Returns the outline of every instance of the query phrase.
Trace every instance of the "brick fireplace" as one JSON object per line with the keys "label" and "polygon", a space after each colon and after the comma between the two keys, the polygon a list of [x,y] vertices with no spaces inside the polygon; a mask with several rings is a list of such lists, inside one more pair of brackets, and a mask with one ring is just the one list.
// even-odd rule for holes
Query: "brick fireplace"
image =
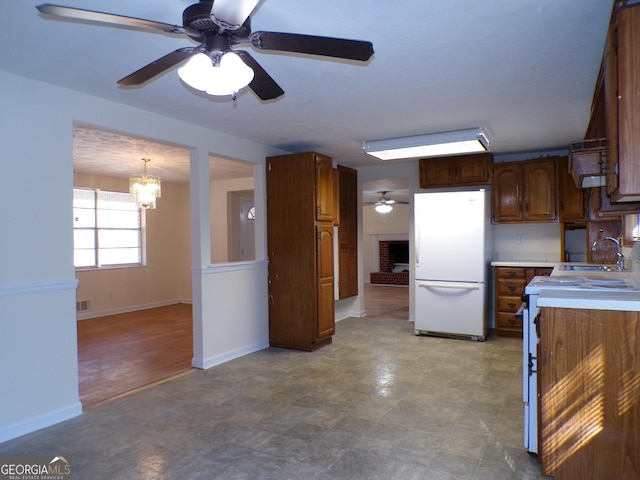
{"label": "brick fireplace", "polygon": [[[388,241],[379,241],[379,254],[380,272],[370,272],[370,284],[397,285],[409,285],[409,271],[394,272],[394,264],[401,263],[408,263],[408,241],[404,240],[392,240]],[[399,258],[404,257],[404,253],[401,254],[393,252],[399,252],[405,249],[407,250],[406,258]],[[401,262],[397,260],[406,260]]]}

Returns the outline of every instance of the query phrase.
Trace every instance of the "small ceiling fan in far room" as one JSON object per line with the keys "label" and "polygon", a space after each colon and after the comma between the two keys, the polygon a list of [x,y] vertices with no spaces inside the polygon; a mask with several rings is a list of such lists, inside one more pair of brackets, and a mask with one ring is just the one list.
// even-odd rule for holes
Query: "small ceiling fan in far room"
{"label": "small ceiling fan in far room", "polygon": [[401,201],[393,200],[385,195],[390,192],[386,191],[378,191],[381,195],[377,201],[373,202],[364,202],[364,205],[375,205],[375,210],[380,213],[388,213],[392,210],[394,205],[401,204],[410,204],[406,201]]}
{"label": "small ceiling fan in far room", "polygon": [[264,31],[251,32],[251,14],[260,0],[202,0],[184,9],[182,26],[174,25],[137,18],[50,4],[43,4],[35,7],[43,14],[65,19],[78,20],[157,33],[165,33],[188,37],[200,45],[180,48],[160,58],[118,81],[121,86],[139,86],[183,62],[190,59],[179,71],[180,78],[192,87],[212,95],[231,95],[235,99],[236,92],[247,85],[261,100],[271,100],[283,95],[284,91],[247,51],[233,49],[237,45],[247,44],[257,49],[317,55],[366,62],[374,53],[372,42],[365,41],[289,33],[268,32]]}

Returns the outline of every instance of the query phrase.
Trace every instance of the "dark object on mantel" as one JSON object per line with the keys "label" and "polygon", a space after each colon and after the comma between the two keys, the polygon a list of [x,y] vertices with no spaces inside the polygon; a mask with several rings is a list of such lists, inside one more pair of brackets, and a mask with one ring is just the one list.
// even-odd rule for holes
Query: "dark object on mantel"
{"label": "dark object on mantel", "polygon": [[583,188],[600,187],[606,185],[606,168],[607,138],[600,138],[598,139],[591,139],[580,142],[572,143],[570,147],[569,164],[569,169],[577,188]]}

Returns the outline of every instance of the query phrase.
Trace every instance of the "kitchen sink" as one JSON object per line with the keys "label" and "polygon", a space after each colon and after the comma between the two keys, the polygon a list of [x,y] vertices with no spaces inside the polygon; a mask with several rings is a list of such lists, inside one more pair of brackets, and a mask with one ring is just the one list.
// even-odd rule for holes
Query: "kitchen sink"
{"label": "kitchen sink", "polygon": [[617,271],[615,267],[610,266],[606,265],[575,265],[567,264],[563,265],[561,269],[565,271],[573,271],[594,272],[610,272]]}

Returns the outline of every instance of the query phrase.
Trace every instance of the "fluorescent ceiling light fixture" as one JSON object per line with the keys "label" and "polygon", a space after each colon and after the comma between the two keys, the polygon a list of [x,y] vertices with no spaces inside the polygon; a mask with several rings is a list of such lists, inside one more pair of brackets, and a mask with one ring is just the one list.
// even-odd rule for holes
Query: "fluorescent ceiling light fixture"
{"label": "fluorescent ceiling light fixture", "polygon": [[489,147],[489,142],[483,131],[479,128],[468,129],[438,133],[363,142],[363,152],[382,160],[388,160],[418,158],[482,152],[487,151]]}
{"label": "fluorescent ceiling light fixture", "polygon": [[195,55],[182,67],[178,71],[179,77],[188,85],[197,90],[204,91],[210,95],[232,95],[250,83],[254,76],[254,71],[244,63],[240,57],[234,52],[228,52],[216,58],[217,64],[206,54],[200,53]]}

